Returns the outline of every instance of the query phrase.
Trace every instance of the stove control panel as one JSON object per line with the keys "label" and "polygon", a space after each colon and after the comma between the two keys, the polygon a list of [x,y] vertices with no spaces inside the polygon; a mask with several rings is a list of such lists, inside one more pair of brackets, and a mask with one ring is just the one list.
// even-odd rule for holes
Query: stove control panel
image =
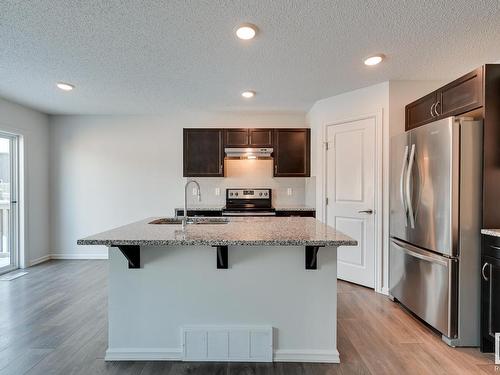
{"label": "stove control panel", "polygon": [[269,199],[271,196],[271,189],[227,189],[226,193],[226,197],[230,199]]}

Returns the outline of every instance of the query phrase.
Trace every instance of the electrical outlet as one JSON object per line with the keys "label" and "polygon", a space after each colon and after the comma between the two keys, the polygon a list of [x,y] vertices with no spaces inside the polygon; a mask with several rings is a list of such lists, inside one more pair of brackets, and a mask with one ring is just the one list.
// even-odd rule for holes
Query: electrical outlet
{"label": "electrical outlet", "polygon": [[216,196],[220,196],[220,189],[221,188],[217,187],[215,189],[215,194]]}
{"label": "electrical outlet", "polygon": [[288,187],[290,188],[287,188],[287,195],[290,196],[292,195],[292,188]]}
{"label": "electrical outlet", "polygon": [[195,196],[197,196],[198,191],[196,187],[193,187],[192,191],[192,195]]}

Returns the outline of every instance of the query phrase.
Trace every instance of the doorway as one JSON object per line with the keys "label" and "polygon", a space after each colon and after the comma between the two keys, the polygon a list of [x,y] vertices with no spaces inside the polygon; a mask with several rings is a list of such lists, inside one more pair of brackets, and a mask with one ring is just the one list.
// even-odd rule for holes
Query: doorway
{"label": "doorway", "polygon": [[377,129],[377,115],[373,115],[336,123],[326,126],[325,135],[327,144],[325,162],[325,190],[327,199],[325,209],[325,221],[340,231],[356,239],[359,244],[355,247],[339,247],[338,252],[338,278],[374,289],[378,284],[376,280],[379,275],[378,264],[378,256],[381,246],[379,242],[381,235],[379,230],[380,226],[381,211],[379,207],[379,193],[380,169],[378,169],[380,160]]}
{"label": "doorway", "polygon": [[19,223],[18,200],[19,164],[19,143],[18,136],[0,132],[0,274],[6,273],[19,267]]}

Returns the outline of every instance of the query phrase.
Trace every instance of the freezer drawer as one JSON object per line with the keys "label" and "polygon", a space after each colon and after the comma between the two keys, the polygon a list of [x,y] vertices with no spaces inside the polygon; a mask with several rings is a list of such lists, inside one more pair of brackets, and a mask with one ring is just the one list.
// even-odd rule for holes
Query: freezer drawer
{"label": "freezer drawer", "polygon": [[449,338],[457,337],[458,316],[457,293],[458,260],[447,258],[416,247],[395,239],[391,239],[390,246],[390,275],[389,279],[390,289],[390,294],[415,314]]}

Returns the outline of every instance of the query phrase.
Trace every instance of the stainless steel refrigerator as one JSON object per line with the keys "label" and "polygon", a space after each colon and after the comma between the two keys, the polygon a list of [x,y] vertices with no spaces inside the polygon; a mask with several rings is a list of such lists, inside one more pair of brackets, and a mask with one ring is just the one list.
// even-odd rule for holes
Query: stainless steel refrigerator
{"label": "stainless steel refrigerator", "polygon": [[482,192],[482,123],[465,118],[448,117],[406,132],[391,139],[390,162],[390,223],[389,276],[390,296],[397,300],[416,315],[442,333],[443,340],[452,346],[478,346],[480,334],[479,322],[480,316],[480,239]]}

